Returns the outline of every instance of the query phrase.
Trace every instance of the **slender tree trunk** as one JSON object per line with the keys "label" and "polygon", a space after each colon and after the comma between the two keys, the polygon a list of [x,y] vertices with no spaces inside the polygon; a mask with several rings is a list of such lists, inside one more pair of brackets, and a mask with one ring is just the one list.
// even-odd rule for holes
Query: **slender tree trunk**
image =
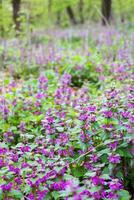
{"label": "slender tree trunk", "polygon": [[71,7],[72,6],[67,6],[66,9],[68,15],[71,23],[74,25],[78,24],[77,23],[74,13]]}
{"label": "slender tree trunk", "polygon": [[80,19],[80,23],[83,24],[84,22],[83,10],[84,2],[83,0],[79,0],[79,5],[78,3],[79,9],[79,13]]}
{"label": "slender tree trunk", "polygon": [[48,0],[48,12],[51,13],[52,4],[52,0]]}
{"label": "slender tree trunk", "polygon": [[4,13],[3,8],[3,2],[4,1],[0,0],[0,11],[1,15],[0,22],[0,44],[2,45],[3,49],[2,53],[0,55],[0,64],[1,62],[0,68],[4,68],[5,59],[6,51],[6,43],[5,32],[3,18],[3,11]]}
{"label": "slender tree trunk", "polygon": [[3,38],[4,36],[3,23],[3,9],[2,0],[0,0],[0,11],[1,15],[0,22],[0,37]]}
{"label": "slender tree trunk", "polygon": [[[48,19],[50,23],[52,19],[52,11],[51,13],[52,9],[52,6],[53,0],[48,0]],[[38,1],[39,0],[37,0],[37,1]]]}
{"label": "slender tree trunk", "polygon": [[59,27],[61,23],[61,11],[57,11],[57,19],[56,23]]}
{"label": "slender tree trunk", "polygon": [[102,0],[102,24],[105,25],[109,24],[111,19],[111,10],[112,0]]}
{"label": "slender tree trunk", "polygon": [[13,22],[14,20],[16,30],[20,30],[20,22],[19,19],[18,21],[20,8],[21,0],[12,0],[13,14]]}
{"label": "slender tree trunk", "polygon": [[122,11],[122,1],[120,0],[119,1],[120,10],[119,8],[120,12],[120,14],[121,22],[124,23],[125,22],[124,13]]}

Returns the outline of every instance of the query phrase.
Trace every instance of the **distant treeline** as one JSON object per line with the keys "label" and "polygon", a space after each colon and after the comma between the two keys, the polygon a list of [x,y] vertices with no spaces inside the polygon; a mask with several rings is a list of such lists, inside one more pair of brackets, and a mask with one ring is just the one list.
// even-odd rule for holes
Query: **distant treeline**
{"label": "distant treeline", "polygon": [[133,10],[134,8],[134,0],[124,0],[126,1],[120,0],[9,0],[3,1],[5,0],[0,0],[0,12],[1,20],[0,18],[1,35],[3,31],[8,32],[14,30],[19,31],[25,29],[27,22],[31,29],[38,27],[42,27],[51,26],[55,25],[65,27],[70,25],[74,25],[83,24],[89,22],[100,22],[105,26],[113,22],[123,22],[127,21],[132,22],[134,18]]}

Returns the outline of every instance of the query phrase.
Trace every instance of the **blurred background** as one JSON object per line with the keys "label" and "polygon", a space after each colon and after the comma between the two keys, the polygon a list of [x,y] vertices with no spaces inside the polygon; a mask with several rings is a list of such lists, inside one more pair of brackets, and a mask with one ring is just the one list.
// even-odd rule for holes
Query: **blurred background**
{"label": "blurred background", "polygon": [[123,26],[132,27],[134,22],[134,0],[0,0],[0,29],[1,37],[13,37],[19,34],[20,35],[26,34],[28,31],[32,32],[37,29],[42,29],[58,27],[65,28],[71,26],[78,26],[82,24],[86,24],[97,23],[105,25],[109,23],[113,24],[117,26],[122,22]]}
{"label": "blurred background", "polygon": [[[5,70],[15,78],[19,78],[22,74],[25,78],[32,74],[37,76],[42,70],[59,68],[62,74],[65,70],[69,72],[70,68],[74,70],[75,65],[83,66],[87,58],[86,56],[90,56],[90,62],[96,66],[108,64],[108,65],[114,62],[123,63],[123,59],[129,58],[129,64],[133,65],[133,54],[134,32],[134,0],[0,0],[0,67],[5,73]],[[3,77],[3,72],[1,76]]]}

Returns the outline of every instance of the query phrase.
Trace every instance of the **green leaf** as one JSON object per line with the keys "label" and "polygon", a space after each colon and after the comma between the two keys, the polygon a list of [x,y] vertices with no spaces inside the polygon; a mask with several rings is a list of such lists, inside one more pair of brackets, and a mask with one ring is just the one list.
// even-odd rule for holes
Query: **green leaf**
{"label": "green leaf", "polygon": [[90,191],[92,192],[96,192],[100,190],[100,186],[94,186],[92,187],[91,187]]}
{"label": "green leaf", "polygon": [[11,192],[12,197],[14,197],[20,199],[24,196],[23,195],[21,191],[12,189]]}
{"label": "green leaf", "polygon": [[102,178],[106,180],[110,179],[110,178],[109,174],[105,174],[101,175],[101,179]]}
{"label": "green leaf", "polygon": [[118,152],[120,156],[128,158],[133,158],[133,157],[130,152],[131,151],[121,148],[117,150],[117,154]]}
{"label": "green leaf", "polygon": [[116,175],[119,179],[122,179],[123,177],[123,173],[120,171],[118,171]]}
{"label": "green leaf", "polygon": [[58,127],[56,128],[58,132],[63,132],[64,131],[64,127]]}
{"label": "green leaf", "polygon": [[48,192],[45,197],[44,200],[51,200],[52,198],[51,194],[52,193]]}
{"label": "green leaf", "polygon": [[3,198],[3,193],[1,188],[0,190],[0,200],[4,199]]}
{"label": "green leaf", "polygon": [[53,190],[52,195],[54,198],[56,200],[58,199],[60,195],[59,192],[55,191],[54,192]]}
{"label": "green leaf", "polygon": [[109,174],[109,169],[106,165],[106,168],[105,166],[102,172],[102,174]]}
{"label": "green leaf", "polygon": [[109,154],[110,152],[111,151],[107,148],[105,149],[104,149],[98,152],[99,157],[100,156],[104,154]]}
{"label": "green leaf", "polygon": [[30,193],[31,189],[32,188],[28,185],[25,185],[24,191],[26,194]]}
{"label": "green leaf", "polygon": [[71,172],[74,177],[78,178],[84,176],[85,172],[86,174],[86,169],[82,166],[72,165],[71,168]]}
{"label": "green leaf", "polygon": [[87,177],[91,177],[95,176],[96,172],[88,172],[84,175]]}
{"label": "green leaf", "polygon": [[119,200],[129,200],[130,199],[130,195],[128,191],[127,190],[123,190],[123,189],[117,192],[117,193],[119,196]]}

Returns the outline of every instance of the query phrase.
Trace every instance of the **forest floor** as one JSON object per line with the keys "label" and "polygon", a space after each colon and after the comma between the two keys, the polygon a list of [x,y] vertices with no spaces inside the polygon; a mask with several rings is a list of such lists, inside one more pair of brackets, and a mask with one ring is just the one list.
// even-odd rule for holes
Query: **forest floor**
{"label": "forest floor", "polygon": [[3,60],[1,60],[2,68],[0,75],[0,183],[0,199],[9,200],[25,200],[23,199],[34,200],[97,200],[101,199],[128,200],[133,199],[134,183],[134,175],[133,171],[134,163],[134,54],[134,36],[132,28],[128,29],[125,27],[105,27],[91,25],[88,27],[78,27],[61,30],[59,29],[39,30],[21,39],[17,39],[4,41],[1,50]]}

